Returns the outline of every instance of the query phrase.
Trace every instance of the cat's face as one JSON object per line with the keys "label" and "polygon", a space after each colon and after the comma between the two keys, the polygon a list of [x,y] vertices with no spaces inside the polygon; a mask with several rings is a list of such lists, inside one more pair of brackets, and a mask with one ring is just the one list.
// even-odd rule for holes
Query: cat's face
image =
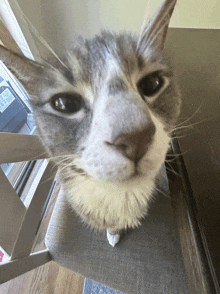
{"label": "cat's face", "polygon": [[[163,58],[161,47],[155,44],[159,40],[165,41],[162,37],[167,27],[167,15],[159,26],[154,31],[154,23],[139,40],[129,34],[117,35],[105,32],[91,40],[78,39],[67,52],[63,60],[64,65],[33,65],[35,71],[31,70],[32,64],[27,64],[30,68],[30,77],[24,76],[20,80],[28,80],[30,89],[31,101],[40,137],[50,154],[62,169],[64,179],[72,181],[77,173],[81,173],[85,177],[91,177],[99,181],[114,182],[135,185],[141,180],[154,179],[164,161],[170,140],[169,133],[175,122],[180,110],[180,99],[172,71]],[[169,18],[176,1],[167,0]]]}
{"label": "cat's face", "polygon": [[71,178],[71,173],[80,172],[100,180],[122,182],[137,178],[155,177],[163,162],[169,146],[170,139],[168,133],[171,129],[179,113],[180,101],[179,94],[174,81],[172,71],[163,59],[160,52],[150,48],[141,54],[136,50],[137,44],[136,39],[127,34],[119,36],[104,32],[102,35],[91,40],[82,40],[76,41],[66,54],[66,64],[68,68],[64,73],[56,69],[47,69],[42,73],[40,87],[36,89],[37,93],[31,100],[40,135],[52,156],[71,155],[67,158],[57,157],[56,161],[69,165],[64,170],[66,176]]}

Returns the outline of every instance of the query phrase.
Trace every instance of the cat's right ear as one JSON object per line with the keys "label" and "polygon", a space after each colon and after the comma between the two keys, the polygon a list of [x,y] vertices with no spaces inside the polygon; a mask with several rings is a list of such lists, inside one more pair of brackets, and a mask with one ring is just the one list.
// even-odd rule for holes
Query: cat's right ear
{"label": "cat's right ear", "polygon": [[36,86],[37,82],[44,72],[44,65],[40,64],[21,55],[12,51],[1,45],[0,46],[0,59],[22,84],[29,93],[33,91]]}
{"label": "cat's right ear", "polygon": [[138,52],[143,53],[149,48],[153,47],[158,49],[162,52],[164,45],[170,20],[171,17],[177,0],[165,0],[153,18],[147,26],[143,29],[138,41],[137,48]]}

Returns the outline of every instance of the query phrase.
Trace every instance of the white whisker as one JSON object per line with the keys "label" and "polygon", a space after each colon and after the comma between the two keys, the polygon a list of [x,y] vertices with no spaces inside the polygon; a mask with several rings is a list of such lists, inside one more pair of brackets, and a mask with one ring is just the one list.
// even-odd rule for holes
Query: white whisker
{"label": "white whisker", "polygon": [[166,194],[165,192],[156,187],[155,186],[155,190],[162,194],[168,198],[171,199],[171,196]]}
{"label": "white whisker", "polygon": [[181,175],[177,173],[170,164],[171,163],[167,162],[167,165],[168,163],[171,168],[168,168],[166,165],[166,169],[177,176],[179,176]]}
{"label": "white whisker", "polygon": [[[194,113],[188,118],[182,122],[176,125],[174,129],[175,131],[176,128],[189,121],[198,113],[201,108],[203,103],[200,104],[200,105]],[[188,126],[184,126],[182,127],[186,127]]]}

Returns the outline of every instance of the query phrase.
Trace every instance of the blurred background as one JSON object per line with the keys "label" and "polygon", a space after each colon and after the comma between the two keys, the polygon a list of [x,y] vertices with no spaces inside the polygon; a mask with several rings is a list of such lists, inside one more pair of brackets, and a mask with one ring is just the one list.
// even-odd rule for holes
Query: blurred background
{"label": "blurred background", "polygon": [[[139,32],[143,23],[144,17],[146,13],[146,8],[149,2],[148,20],[160,6],[163,0],[108,0],[61,0],[17,0],[23,11],[39,32],[46,40],[52,48],[58,52],[68,45],[78,35],[85,37],[91,37],[95,34],[99,33],[100,29],[106,28],[117,32],[127,30],[135,32]],[[220,0],[178,0],[170,23],[170,27],[188,28],[202,28],[209,29],[220,28],[220,19],[219,15],[220,9]],[[18,17],[17,7],[14,0],[0,0],[1,5],[0,10],[2,17],[13,35],[13,26],[6,8],[8,1],[16,17]],[[29,34],[22,21],[17,18],[27,41],[30,47],[32,46]]]}

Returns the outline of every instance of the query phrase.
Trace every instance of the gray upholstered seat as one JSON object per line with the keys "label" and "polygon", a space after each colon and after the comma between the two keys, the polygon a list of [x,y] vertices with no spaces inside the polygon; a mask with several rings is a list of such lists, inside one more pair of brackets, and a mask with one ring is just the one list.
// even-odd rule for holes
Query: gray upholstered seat
{"label": "gray upholstered seat", "polygon": [[[81,223],[79,219],[67,204],[61,192],[58,197],[49,226],[46,237],[46,244],[52,257],[52,260],[65,267],[81,275],[126,293],[145,294],[157,294],[162,293],[170,294],[189,294],[187,277],[185,272],[177,230],[170,198],[161,193],[157,193],[148,215],[140,228],[129,231],[114,249],[108,243],[104,232],[94,232]],[[164,168],[159,184],[159,188],[167,194],[169,193]]]}

